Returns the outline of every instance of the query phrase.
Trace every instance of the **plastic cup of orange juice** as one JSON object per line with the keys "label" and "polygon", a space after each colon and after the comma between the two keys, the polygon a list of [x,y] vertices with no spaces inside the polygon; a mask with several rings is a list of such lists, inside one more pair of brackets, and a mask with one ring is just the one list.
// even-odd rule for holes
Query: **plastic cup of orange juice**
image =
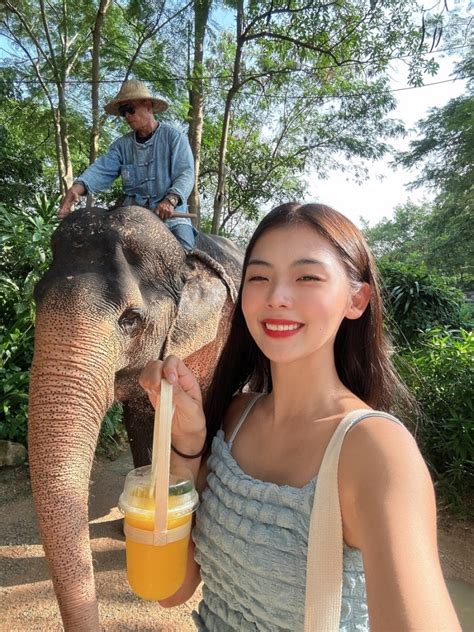
{"label": "plastic cup of orange juice", "polygon": [[185,578],[189,539],[191,530],[192,516],[198,505],[198,497],[191,473],[185,470],[169,475],[168,502],[165,534],[158,538],[154,537],[156,507],[154,494],[151,486],[152,466],[144,466],[131,471],[126,478],[123,492],[119,500],[119,507],[124,515],[124,530],[126,538],[126,554],[128,582],[134,593],[143,599],[152,600],[162,600],[174,594],[181,586]]}

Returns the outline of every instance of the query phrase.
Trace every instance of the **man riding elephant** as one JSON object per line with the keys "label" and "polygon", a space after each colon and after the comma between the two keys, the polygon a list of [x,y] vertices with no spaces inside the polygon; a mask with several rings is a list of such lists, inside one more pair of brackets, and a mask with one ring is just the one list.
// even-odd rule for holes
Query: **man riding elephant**
{"label": "man riding elephant", "polygon": [[189,218],[172,216],[175,211],[185,215],[187,211],[187,200],[194,186],[194,160],[187,137],[170,125],[157,121],[153,113],[166,111],[168,104],[161,99],[151,95],[145,84],[133,79],[124,82],[117,96],[103,107],[107,114],[124,117],[132,131],[116,140],[105,153],[101,156],[78,177],[63,198],[58,214],[63,219],[82,195],[100,192],[109,188],[115,178],[121,175],[125,196],[121,206],[139,205],[148,208],[159,216],[186,250],[193,250],[195,243],[195,232]]}

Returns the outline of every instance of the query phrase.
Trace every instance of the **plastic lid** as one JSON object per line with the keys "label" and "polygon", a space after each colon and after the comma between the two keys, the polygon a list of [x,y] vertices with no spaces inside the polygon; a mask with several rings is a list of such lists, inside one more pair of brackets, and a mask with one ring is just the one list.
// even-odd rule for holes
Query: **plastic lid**
{"label": "plastic lid", "polygon": [[[150,494],[151,464],[133,470],[126,475],[124,490],[120,497],[118,506],[122,513],[132,513],[147,516],[154,515],[155,508],[154,497]],[[192,513],[197,508],[199,501],[191,473],[185,469],[170,475],[168,510],[168,516],[176,517]]]}

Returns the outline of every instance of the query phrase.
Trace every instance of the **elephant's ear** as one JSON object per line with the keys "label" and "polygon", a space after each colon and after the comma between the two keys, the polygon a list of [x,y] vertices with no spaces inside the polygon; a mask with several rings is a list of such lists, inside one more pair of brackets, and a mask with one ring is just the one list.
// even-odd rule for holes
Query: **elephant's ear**
{"label": "elephant's ear", "polygon": [[172,323],[165,343],[163,357],[173,354],[185,360],[187,365],[195,374],[203,388],[207,386],[219,354],[227,336],[230,317],[237,294],[234,282],[221,265],[203,251],[195,250],[187,255],[186,281],[182,291],[177,313]]}

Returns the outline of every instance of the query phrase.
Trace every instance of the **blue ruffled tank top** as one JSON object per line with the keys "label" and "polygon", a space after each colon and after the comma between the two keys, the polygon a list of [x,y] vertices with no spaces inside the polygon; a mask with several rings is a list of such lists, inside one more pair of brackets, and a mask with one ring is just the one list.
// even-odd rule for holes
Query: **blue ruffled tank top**
{"label": "blue ruffled tank top", "polygon": [[[211,454],[208,460],[209,473],[205,490],[196,517],[193,538],[196,545],[195,558],[200,566],[203,583],[203,598],[193,616],[197,629],[201,632],[301,632],[304,626],[305,588],[309,525],[317,477],[301,488],[279,485],[254,479],[243,472],[231,454],[232,442],[258,396],[252,400],[243,414],[229,442],[225,441],[223,430],[219,430],[213,440]],[[340,632],[365,632],[369,629],[364,570],[361,551],[344,544],[342,600]],[[377,412],[377,416],[393,417]],[[362,415],[353,424],[369,415]]]}

